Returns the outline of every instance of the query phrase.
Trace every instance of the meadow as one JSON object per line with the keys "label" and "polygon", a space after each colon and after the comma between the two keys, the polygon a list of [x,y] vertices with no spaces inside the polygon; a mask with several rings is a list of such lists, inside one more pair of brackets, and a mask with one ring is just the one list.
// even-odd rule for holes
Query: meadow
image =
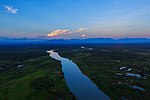
{"label": "meadow", "polygon": [[[46,51],[53,49],[59,53],[63,57],[68,58],[77,64],[81,71],[93,81],[98,87],[100,89],[106,94],[113,100],[148,100],[150,96],[150,45],[148,44],[85,44],[63,45],[55,45],[45,44],[41,45],[35,44],[14,44],[10,45],[1,45],[0,52],[0,100],[53,100],[61,99],[66,100],[71,100],[75,98],[69,90],[65,82],[61,68],[60,62],[50,58]],[[141,76],[140,78],[133,76],[127,76],[127,73],[137,74]],[[142,90],[139,88],[134,88],[134,86],[140,87],[145,90]],[[121,69],[122,66],[125,69]]]}

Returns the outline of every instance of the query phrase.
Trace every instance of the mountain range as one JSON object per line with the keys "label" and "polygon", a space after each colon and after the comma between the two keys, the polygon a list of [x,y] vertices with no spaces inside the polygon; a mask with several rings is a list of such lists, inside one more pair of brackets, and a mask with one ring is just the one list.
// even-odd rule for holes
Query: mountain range
{"label": "mountain range", "polygon": [[43,44],[41,43],[50,44],[98,44],[113,43],[150,43],[150,38],[123,38],[119,39],[105,38],[96,38],[80,39],[43,39],[31,38],[33,39],[25,38],[19,38],[13,39],[15,38],[9,38],[1,37],[0,40],[0,44],[24,44],[28,43],[33,44]]}

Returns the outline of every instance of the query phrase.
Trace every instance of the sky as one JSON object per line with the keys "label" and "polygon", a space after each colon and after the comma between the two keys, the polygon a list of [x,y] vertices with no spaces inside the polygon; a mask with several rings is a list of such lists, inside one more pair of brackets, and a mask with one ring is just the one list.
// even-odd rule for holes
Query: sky
{"label": "sky", "polygon": [[83,38],[150,38],[150,0],[0,0],[0,37],[21,38],[59,38],[71,39],[76,38],[82,39]]}

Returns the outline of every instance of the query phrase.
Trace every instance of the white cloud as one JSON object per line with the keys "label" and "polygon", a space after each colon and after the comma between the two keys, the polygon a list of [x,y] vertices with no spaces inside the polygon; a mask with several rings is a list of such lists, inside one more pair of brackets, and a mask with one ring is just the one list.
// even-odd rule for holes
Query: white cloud
{"label": "white cloud", "polygon": [[72,32],[76,33],[81,32],[85,30],[85,28],[81,28]]}
{"label": "white cloud", "polygon": [[5,11],[13,14],[16,14],[18,10],[19,9],[16,9],[11,6],[4,5],[6,6],[3,7],[7,10]]}
{"label": "white cloud", "polygon": [[85,30],[84,28],[81,28],[77,30],[71,30],[67,29],[61,30],[62,29],[55,30],[51,32],[48,34],[47,35],[47,36],[52,37],[54,37],[67,34],[77,33],[81,32]]}
{"label": "white cloud", "polygon": [[86,37],[86,34],[82,34],[81,36],[82,38]]}

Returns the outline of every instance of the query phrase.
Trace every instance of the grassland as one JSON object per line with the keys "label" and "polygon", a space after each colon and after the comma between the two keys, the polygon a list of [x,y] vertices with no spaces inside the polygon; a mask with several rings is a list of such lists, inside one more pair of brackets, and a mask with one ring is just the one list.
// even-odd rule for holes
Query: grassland
{"label": "grassland", "polygon": [[[60,99],[65,100],[70,100],[75,99],[67,87],[65,82],[61,68],[60,62],[50,58],[46,51],[52,49],[56,50],[62,57],[65,57],[70,59],[78,65],[82,72],[86,75],[105,93],[113,100],[149,100],[150,96],[150,44],[102,44],[96,45],[92,44],[84,45],[80,44],[76,45],[33,45],[23,44],[25,45],[5,45],[1,46],[0,51],[0,100],[56,100]],[[128,77],[127,78],[126,73],[138,74],[143,78]],[[136,85],[145,89],[145,91],[138,90],[131,87]],[[119,69],[124,66],[127,68],[124,71]],[[22,64],[24,66],[17,67]],[[122,74],[117,76],[117,73]],[[129,68],[133,70],[128,71]],[[85,48],[80,48],[83,46]]]}
{"label": "grassland", "polygon": [[[2,47],[0,53],[0,63],[1,67],[0,78],[0,100],[49,100],[53,99],[54,100],[59,98],[62,99],[69,100],[74,98],[70,92],[69,91],[64,80],[63,74],[61,71],[61,67],[60,62],[58,62],[50,58],[48,54],[46,52],[47,49],[42,48],[42,49],[36,46],[31,47],[27,46],[18,46],[14,45],[9,47]],[[20,64],[24,66],[21,67],[16,67]]]}
{"label": "grassland", "polygon": [[[117,45],[113,44],[115,45],[82,45],[86,48],[70,49],[71,50],[66,49],[58,50],[61,56],[71,59],[78,65],[82,72],[86,75],[105,93],[113,100],[149,100],[150,96],[150,51],[149,53],[150,48],[149,45],[132,45],[134,44],[126,45]],[[138,74],[142,76],[142,78],[128,77],[127,78],[126,73],[131,73]],[[131,86],[137,86],[141,87],[145,89],[145,91],[143,91],[136,89],[131,88]],[[132,69],[131,71],[125,70],[120,70],[121,66],[125,66],[127,70],[128,68]],[[93,50],[89,50],[88,48],[93,48]],[[117,73],[121,74],[122,75],[117,75]]]}

